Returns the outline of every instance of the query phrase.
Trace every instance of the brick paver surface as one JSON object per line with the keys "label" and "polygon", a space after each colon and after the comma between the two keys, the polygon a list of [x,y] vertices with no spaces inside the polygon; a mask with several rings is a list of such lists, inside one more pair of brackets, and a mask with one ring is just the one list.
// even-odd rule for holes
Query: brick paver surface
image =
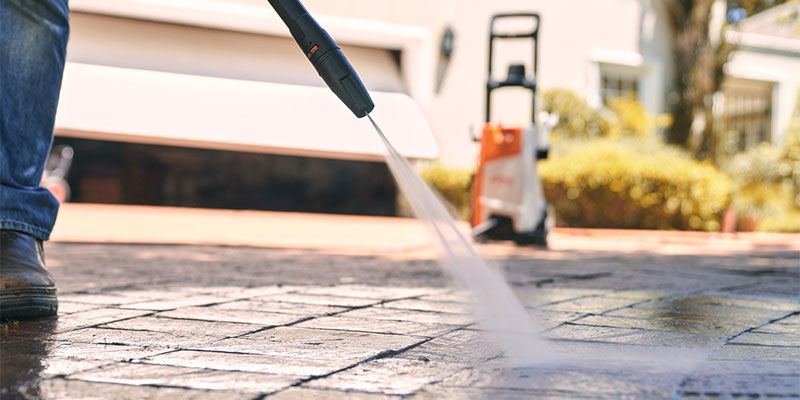
{"label": "brick paver surface", "polygon": [[480,251],[501,268],[520,299],[542,322],[541,328],[556,353],[566,356],[564,362],[535,367],[510,365],[503,343],[494,342],[472,315],[471,295],[451,285],[433,260],[422,255],[204,246],[51,243],[46,246],[48,261],[59,285],[60,310],[58,319],[24,322],[6,321],[2,327],[2,398],[30,398],[367,399],[512,398],[800,398],[800,269],[797,250],[770,248],[746,252],[681,254],[675,255],[656,251],[532,250],[505,244],[480,245]]}

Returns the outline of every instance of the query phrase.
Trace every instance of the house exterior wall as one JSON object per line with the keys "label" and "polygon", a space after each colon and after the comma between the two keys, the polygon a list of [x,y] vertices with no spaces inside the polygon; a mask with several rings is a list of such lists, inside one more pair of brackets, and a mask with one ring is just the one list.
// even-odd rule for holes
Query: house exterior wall
{"label": "house exterior wall", "polygon": [[[665,97],[672,80],[669,28],[659,0],[486,0],[408,0],[404,1],[344,0],[304,0],[305,5],[341,45],[370,90],[407,92],[422,108],[438,144],[443,163],[456,166],[473,166],[478,148],[471,139],[483,126],[489,17],[497,12],[532,11],[541,14],[538,92],[554,88],[569,88],[598,106],[600,74],[607,68],[626,70],[639,78],[639,97],[652,114],[666,111]],[[101,0],[73,0],[73,33],[68,52],[68,61],[248,80],[311,85],[322,85],[312,68],[302,58],[284,30],[263,0],[198,0],[194,1],[118,0],[112,5]],[[493,120],[512,125],[528,124],[530,116],[530,96],[522,91],[500,91],[493,101]],[[253,19],[220,18],[216,27],[188,12],[181,16],[180,6],[193,8],[252,10]],[[529,60],[532,52],[527,44],[499,45],[496,66],[498,77],[505,74],[506,64]],[[440,91],[436,92],[436,74],[443,62],[439,55],[439,38],[448,25],[455,31],[455,49],[446,68]],[[91,10],[146,2],[149,17],[121,11],[109,16]]]}

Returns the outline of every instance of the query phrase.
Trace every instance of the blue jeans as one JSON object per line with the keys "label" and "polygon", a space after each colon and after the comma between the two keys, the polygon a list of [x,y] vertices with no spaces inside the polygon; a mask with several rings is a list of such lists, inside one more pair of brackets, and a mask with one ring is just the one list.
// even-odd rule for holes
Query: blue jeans
{"label": "blue jeans", "polygon": [[69,30],[67,0],[0,0],[0,228],[26,232],[42,240],[47,240],[54,225],[58,209],[58,201],[45,189],[40,186],[44,165],[52,143],[55,116],[65,60],[66,46]]}

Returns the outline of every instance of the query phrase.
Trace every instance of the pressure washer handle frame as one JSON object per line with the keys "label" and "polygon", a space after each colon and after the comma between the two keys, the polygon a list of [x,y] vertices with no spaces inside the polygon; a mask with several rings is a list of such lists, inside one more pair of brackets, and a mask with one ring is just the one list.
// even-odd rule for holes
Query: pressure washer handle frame
{"label": "pressure washer handle frame", "polygon": [[[539,41],[538,37],[541,21],[539,14],[535,13],[504,13],[493,15],[490,20],[490,30],[488,58],[488,73],[486,89],[486,109],[485,118],[486,122],[490,122],[491,118],[491,93],[496,89],[504,87],[522,87],[531,90],[532,98],[532,105],[531,122],[535,125],[536,113],[536,82],[538,78],[538,47]],[[533,42],[533,54],[532,58],[533,72],[533,79],[528,79],[523,76],[519,79],[512,80],[507,78],[505,81],[496,81],[492,79],[492,75],[494,50],[494,41],[497,39],[526,39],[531,38]],[[530,18],[534,21],[534,25],[531,31],[518,32],[514,33],[498,33],[495,29],[495,24],[498,20],[512,18]],[[524,76],[524,66],[511,66],[508,72],[512,72],[511,68],[521,68],[521,71]]]}

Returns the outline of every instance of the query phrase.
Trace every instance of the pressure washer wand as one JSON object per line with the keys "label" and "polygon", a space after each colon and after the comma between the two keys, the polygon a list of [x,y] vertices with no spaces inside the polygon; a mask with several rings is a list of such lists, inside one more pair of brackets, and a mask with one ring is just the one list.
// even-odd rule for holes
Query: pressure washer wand
{"label": "pressure washer wand", "polygon": [[327,33],[313,18],[298,0],[267,0],[287,26],[296,42],[327,85],[346,106],[359,118],[364,117],[374,108],[374,104],[361,80],[341,50]]}

